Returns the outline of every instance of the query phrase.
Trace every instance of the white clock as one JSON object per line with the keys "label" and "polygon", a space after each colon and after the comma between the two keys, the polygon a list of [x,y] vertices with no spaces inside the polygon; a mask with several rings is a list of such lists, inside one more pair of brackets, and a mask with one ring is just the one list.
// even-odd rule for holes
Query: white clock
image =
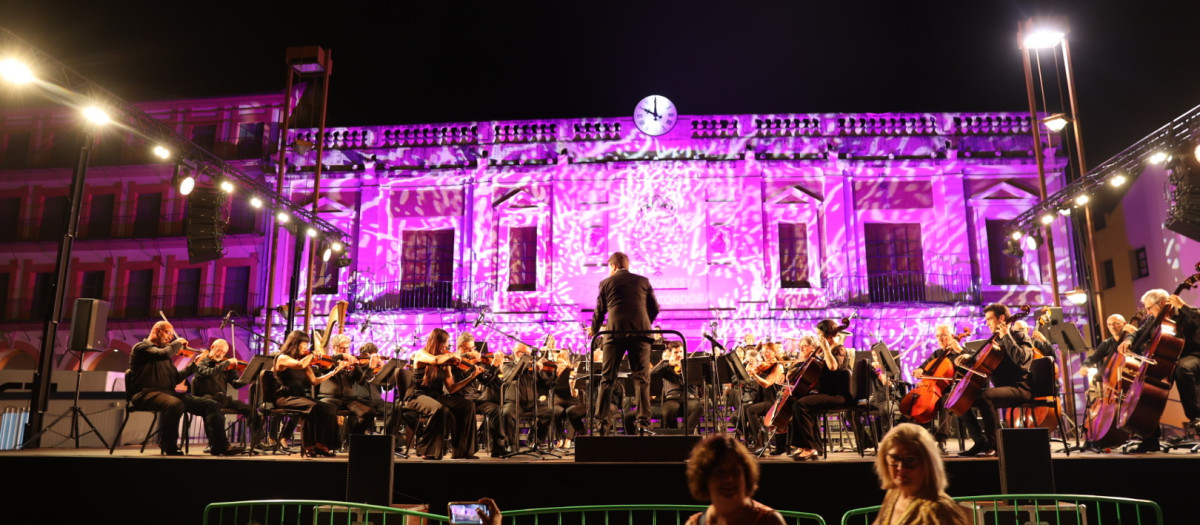
{"label": "white clock", "polygon": [[675,104],[665,97],[657,95],[652,95],[644,98],[635,107],[634,120],[638,129],[647,135],[654,136],[660,136],[669,132],[676,124],[678,116]]}

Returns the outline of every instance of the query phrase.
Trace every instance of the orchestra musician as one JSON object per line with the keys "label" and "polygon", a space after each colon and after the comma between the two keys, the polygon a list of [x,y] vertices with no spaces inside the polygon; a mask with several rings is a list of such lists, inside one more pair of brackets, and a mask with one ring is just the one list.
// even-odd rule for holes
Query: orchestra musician
{"label": "orchestra musician", "polygon": [[475,423],[476,405],[475,400],[480,385],[477,380],[485,370],[475,364],[478,360],[475,354],[474,338],[469,332],[461,332],[458,337],[455,348],[459,361],[448,368],[456,381],[454,386],[447,389],[447,393],[441,398],[441,402],[449,408],[454,417],[453,435],[457,444],[452,459],[478,459],[474,454],[476,450],[476,428]]}
{"label": "orchestra musician", "polygon": [[[996,450],[998,419],[997,409],[1015,407],[1028,402],[1032,399],[1029,370],[1033,359],[1033,344],[1027,336],[1010,328],[1008,324],[1009,310],[1004,304],[992,303],[984,308],[984,320],[995,336],[994,344],[1001,352],[1001,362],[989,376],[992,387],[984,389],[975,400],[974,406],[983,415],[983,429],[973,411],[968,410],[961,419],[975,444],[958,455],[968,457],[994,455]],[[956,357],[956,365],[969,366],[977,356],[964,353]]]}
{"label": "orchestra musician", "polygon": [[[799,461],[819,459],[818,451],[821,446],[816,416],[825,410],[846,405],[851,396],[850,389],[850,372],[847,366],[847,350],[839,343],[840,325],[831,319],[825,319],[817,324],[818,338],[814,349],[821,371],[817,387],[805,395],[796,397],[793,407],[792,432],[792,445],[798,448],[791,454],[794,459]],[[802,356],[806,359],[811,356]]]}
{"label": "orchestra musician", "polygon": [[[450,334],[441,328],[434,328],[428,336],[423,348],[413,354],[414,371],[413,376],[413,393],[406,403],[406,407],[430,418],[417,437],[416,446],[418,454],[427,460],[441,460],[445,453],[444,432],[447,427],[453,429],[452,457],[459,459],[472,459],[474,442],[474,404],[445,395],[444,390],[453,395],[468,383],[457,381],[450,369],[459,362],[459,355],[449,352]],[[470,380],[479,374],[478,369],[473,367]]]}
{"label": "orchestra musician", "polygon": [[[332,358],[342,363],[341,370],[330,379],[319,385],[318,402],[334,405],[335,410],[349,410],[352,415],[347,422],[350,434],[360,435],[373,428],[377,412],[372,406],[360,400],[355,386],[363,380],[363,370],[358,365],[358,359],[350,354],[351,339],[345,334],[335,334],[330,341]],[[321,372],[328,372],[323,367]]]}
{"label": "orchestra musician", "polygon": [[[582,399],[573,388],[571,378],[574,368],[570,361],[570,354],[568,350],[562,349],[557,352],[554,359],[548,362],[553,364],[552,380],[554,396],[553,418],[558,429],[565,429],[568,423],[573,431],[573,435],[577,436],[585,433],[585,426],[584,421],[587,411]],[[548,368],[549,364],[543,365]]]}
{"label": "orchestra musician", "polygon": [[207,357],[207,351],[198,352],[183,370],[176,369],[174,359],[181,349],[187,348],[188,341],[177,336],[172,325],[164,320],[154,324],[147,338],[132,347],[129,370],[126,375],[126,387],[131,405],[141,410],[160,411],[159,444],[162,455],[183,455],[178,446],[179,421],[185,411],[203,417],[211,454],[224,456],[240,454],[244,449],[230,446],[224,431],[224,417],[217,402],[203,397],[196,397],[186,393],[176,392],[175,387],[198,369],[196,361]]}
{"label": "orchestra musician", "polygon": [[[492,457],[501,457],[505,452],[505,442],[501,422],[501,394],[500,390],[501,382],[498,365],[502,364],[504,354],[493,353],[489,352],[481,354],[473,349],[464,353],[464,361],[479,367],[482,371],[474,383],[473,392],[472,387],[468,387],[467,399],[472,399],[475,404],[476,413],[483,415],[483,423],[488,430],[490,453]],[[473,337],[471,344],[474,345]]]}
{"label": "orchestra musician", "polygon": [[1013,330],[1025,335],[1030,341],[1033,346],[1042,356],[1055,358],[1054,348],[1041,330],[1031,330],[1030,325],[1023,320],[1019,320],[1013,323]]}
{"label": "orchestra musician", "polygon": [[[767,342],[760,352],[761,363],[756,369],[748,370],[759,391],[758,402],[746,406],[742,413],[748,441],[760,443],[759,450],[770,445],[761,441],[763,435],[764,417],[778,398],[779,386],[785,381],[785,370],[782,364],[777,362],[775,342]],[[785,434],[776,434],[776,446],[771,455],[779,455],[786,451]]]}
{"label": "orchestra musician", "polygon": [[954,359],[964,351],[949,324],[940,323],[935,326],[935,337],[940,349],[934,351],[920,366],[912,371],[914,378],[919,381],[925,374],[938,367],[938,362],[943,359]]}
{"label": "orchestra musician", "polygon": [[503,403],[501,411],[504,424],[504,434],[513,452],[519,446],[518,417],[521,412],[534,412],[537,424],[536,434],[530,439],[541,439],[545,437],[550,423],[551,413],[550,408],[538,402],[538,383],[543,381],[543,377],[536,368],[529,347],[522,343],[518,343],[512,355],[512,360],[502,366],[503,383],[502,388]]}
{"label": "orchestra musician", "polygon": [[[1174,370],[1173,377],[1184,413],[1188,419],[1187,426],[1200,430],[1200,385],[1197,380],[1200,376],[1200,310],[1187,304],[1177,295],[1172,295],[1162,289],[1153,289],[1144,293],[1141,300],[1148,315],[1154,317],[1158,316],[1163,306],[1168,304],[1175,309],[1171,317],[1175,325],[1175,337],[1183,340],[1184,344]],[[1153,434],[1145,436],[1133,452],[1155,452],[1159,450],[1160,427],[1156,426]],[[1142,327],[1133,333],[1126,333],[1117,350],[1123,354],[1142,350],[1131,348],[1131,344],[1148,327],[1154,323],[1143,323]]]}
{"label": "orchestra musician", "polygon": [[629,257],[621,252],[614,252],[607,260],[610,276],[600,282],[597,303],[588,333],[589,338],[598,332],[607,315],[607,326],[615,332],[603,344],[602,351],[603,359],[601,383],[598,392],[599,402],[595,403],[595,415],[600,421],[600,434],[606,433],[609,419],[609,396],[617,377],[622,356],[628,353],[636,397],[638,428],[642,433],[648,431],[650,422],[650,390],[649,379],[651,338],[644,334],[625,334],[624,331],[649,331],[659,312],[659,307],[648,278],[629,272]]}
{"label": "orchestra musician", "polygon": [[[1114,354],[1127,332],[1126,330],[1127,324],[1126,320],[1121,314],[1112,314],[1106,320],[1106,325],[1110,335],[1097,346],[1091,355],[1081,363],[1079,375],[1086,376],[1090,368],[1104,368],[1110,356]],[[1093,380],[1099,383],[1102,378],[1101,374],[1096,374]],[[1132,333],[1136,330],[1132,325],[1128,325],[1128,333]]]}
{"label": "orchestra musician", "polygon": [[195,361],[197,366],[192,390],[195,395],[217,402],[220,409],[233,409],[249,422],[251,433],[251,443],[257,446],[263,442],[264,431],[259,413],[247,404],[230,395],[228,390],[231,385],[235,390],[247,385],[238,381],[239,376],[236,358],[227,355],[230,343],[223,339],[217,339],[211,344],[206,356]]}
{"label": "orchestra musician", "polygon": [[682,369],[684,354],[682,343],[678,341],[667,342],[667,358],[659,362],[651,371],[651,377],[660,377],[663,383],[662,390],[662,418],[665,428],[677,428],[680,411],[683,402],[687,403],[687,417],[685,428],[697,430],[701,413],[701,405],[694,387],[688,385],[685,390]]}
{"label": "orchestra musician", "polygon": [[[372,383],[381,369],[386,360],[379,353],[379,348],[374,344],[369,342],[362,345],[359,349],[360,355],[358,359],[360,366],[364,366],[364,357],[366,362],[360,379],[355,385],[355,396],[359,401],[368,405],[374,410],[377,418],[379,414],[387,414],[390,410],[390,404],[381,397],[384,386],[378,385]],[[390,379],[383,385],[391,385]]]}
{"label": "orchestra musician", "polygon": [[333,404],[316,402],[311,395],[312,387],[324,383],[341,371],[345,362],[337,361],[332,370],[320,376],[316,375],[312,367],[316,354],[309,352],[309,336],[301,330],[295,330],[289,334],[275,359],[272,369],[279,386],[275,394],[275,407],[306,411],[303,428],[304,454],[313,457],[319,456],[334,457],[340,442],[338,434],[336,408]]}

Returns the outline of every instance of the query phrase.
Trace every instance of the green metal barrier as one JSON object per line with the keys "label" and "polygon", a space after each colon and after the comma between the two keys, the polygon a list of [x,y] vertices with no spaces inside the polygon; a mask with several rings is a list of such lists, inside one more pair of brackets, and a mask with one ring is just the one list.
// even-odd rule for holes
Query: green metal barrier
{"label": "green metal barrier", "polygon": [[[974,525],[1023,525],[1027,523],[1054,525],[1163,525],[1162,511],[1158,504],[1150,500],[1084,495],[1058,494],[1011,494],[958,497],[953,498],[967,509]],[[870,525],[881,507],[875,506],[848,511],[841,519],[841,525]]]}
{"label": "green metal barrier", "polygon": [[315,500],[260,500],[250,501],[211,503],[205,507],[203,525],[345,525],[365,523],[376,525],[428,525],[448,523],[449,518],[445,516],[389,507],[333,501]]}
{"label": "green metal barrier", "polygon": [[[502,510],[505,525],[606,525],[621,524],[654,525],[684,525],[691,515],[706,509],[706,505],[606,505],[559,507],[512,510]],[[787,523],[794,525],[824,525],[825,521],[818,515],[809,513],[792,511],[779,511]]]}

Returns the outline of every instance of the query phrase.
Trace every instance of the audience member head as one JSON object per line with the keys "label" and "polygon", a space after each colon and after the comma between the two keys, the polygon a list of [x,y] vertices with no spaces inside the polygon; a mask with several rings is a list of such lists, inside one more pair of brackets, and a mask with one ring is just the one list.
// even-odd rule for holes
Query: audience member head
{"label": "audience member head", "polygon": [[936,443],[932,435],[921,426],[909,423],[902,423],[893,428],[880,442],[878,448],[881,453],[875,458],[874,469],[880,481],[881,487],[886,490],[896,489],[910,496],[928,499],[937,499],[940,493],[944,493],[948,484],[942,460]]}
{"label": "audience member head", "polygon": [[730,435],[718,435],[703,440],[692,449],[686,468],[689,489],[694,499],[701,501],[711,501],[715,504],[720,500],[731,501],[751,498],[756,490],[759,476],[759,467],[757,461],[750,453],[743,444]]}

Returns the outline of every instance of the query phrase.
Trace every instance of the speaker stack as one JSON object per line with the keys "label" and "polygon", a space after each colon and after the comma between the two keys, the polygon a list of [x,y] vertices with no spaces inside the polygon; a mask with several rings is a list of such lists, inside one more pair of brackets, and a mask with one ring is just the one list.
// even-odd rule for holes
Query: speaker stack
{"label": "speaker stack", "polygon": [[1179,153],[1170,167],[1171,171],[1167,182],[1173,186],[1172,202],[1167,211],[1164,227],[1191,239],[1200,241],[1200,179],[1200,163],[1191,152]]}
{"label": "speaker stack", "polygon": [[214,188],[197,187],[187,196],[188,202],[187,214],[185,225],[189,262],[194,264],[216,260],[224,256],[223,241],[223,230],[226,224],[221,215],[225,204],[225,194]]}

